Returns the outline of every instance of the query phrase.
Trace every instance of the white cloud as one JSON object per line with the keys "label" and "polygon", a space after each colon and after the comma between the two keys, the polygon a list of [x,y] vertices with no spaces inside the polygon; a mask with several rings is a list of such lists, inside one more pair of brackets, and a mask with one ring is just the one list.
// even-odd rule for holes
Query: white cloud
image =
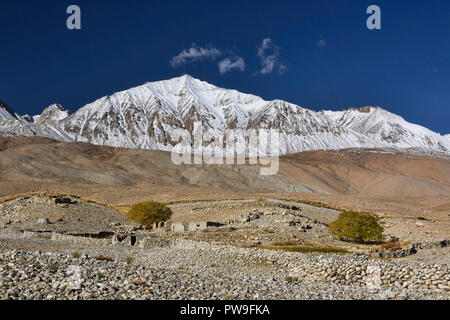
{"label": "white cloud", "polygon": [[317,47],[325,47],[327,44],[325,40],[326,39],[321,39],[319,40],[318,40],[316,44],[317,44]]}
{"label": "white cloud", "polygon": [[245,63],[244,59],[241,57],[237,57],[233,58],[233,60],[229,58],[223,59],[225,60],[220,61],[218,65],[220,74],[224,74],[234,69],[238,69],[242,72],[244,71],[246,66]]}
{"label": "white cloud", "polygon": [[193,44],[191,48],[183,50],[176,56],[170,59],[170,65],[174,68],[182,66],[187,63],[189,63],[206,59],[211,59],[213,60],[222,54],[218,49],[213,47],[207,48],[200,47]]}
{"label": "white cloud", "polygon": [[262,44],[258,49],[258,56],[261,62],[261,70],[256,74],[270,74],[277,68],[280,73],[284,73],[287,69],[287,67],[279,61],[280,56],[279,51],[279,47],[273,43],[273,41],[269,38],[264,38]]}

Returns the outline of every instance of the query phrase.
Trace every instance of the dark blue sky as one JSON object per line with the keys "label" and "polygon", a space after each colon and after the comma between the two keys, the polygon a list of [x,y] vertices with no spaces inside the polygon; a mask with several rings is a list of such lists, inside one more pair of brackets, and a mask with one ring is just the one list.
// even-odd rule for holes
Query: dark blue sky
{"label": "dark blue sky", "polygon": [[[125,1],[63,0],[18,1],[0,3],[0,98],[20,113],[37,114],[50,103],[60,103],[72,111],[102,96],[150,81],[167,79],[186,73],[219,86],[255,94],[267,99],[283,99],[311,109],[341,109],[353,106],[379,105],[414,122],[441,133],[450,133],[450,1],[379,0],[243,1],[157,1],[129,0]],[[273,46],[279,47],[278,66],[283,65],[287,67],[283,75],[276,71],[269,74],[256,74],[261,67],[257,51],[264,38],[270,38]],[[214,60],[206,59],[173,68],[168,61],[185,49],[189,49],[194,42],[198,48],[216,48],[223,54]],[[66,8],[72,4],[80,5],[82,12],[82,31],[69,31],[66,27]],[[380,5],[382,14],[382,31],[371,31],[366,28],[366,8],[372,4]],[[243,57],[246,65],[245,72],[237,69],[222,75],[218,72],[218,63],[228,57]]]}

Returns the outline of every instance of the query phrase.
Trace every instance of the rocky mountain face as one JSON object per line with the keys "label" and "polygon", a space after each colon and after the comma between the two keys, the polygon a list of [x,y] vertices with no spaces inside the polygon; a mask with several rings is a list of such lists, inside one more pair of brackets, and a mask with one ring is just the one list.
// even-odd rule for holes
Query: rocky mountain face
{"label": "rocky mountain face", "polygon": [[40,124],[46,123],[47,124],[57,123],[57,122],[66,118],[70,115],[70,111],[64,110],[62,106],[58,104],[53,104],[48,107],[38,116],[33,117],[33,121],[34,121]]}
{"label": "rocky mountain face", "polygon": [[[46,137],[61,141],[72,141],[73,139],[69,136],[59,127],[57,122],[50,121],[46,122],[42,122],[36,121],[36,117],[32,117],[28,115],[21,116],[13,111],[14,110],[2,102],[0,100],[0,137],[29,136],[37,136]],[[43,115],[45,113],[44,109]]]}
{"label": "rocky mountain face", "polygon": [[11,108],[2,101],[0,99],[0,120],[5,119],[13,119],[17,118],[17,117],[13,109]]}
{"label": "rocky mountain face", "polygon": [[387,111],[379,107],[365,107],[357,109],[353,108],[348,110],[335,112],[331,111],[322,112],[335,122],[351,130],[364,135],[372,139],[389,145],[395,148],[414,148],[444,152],[450,152],[450,145],[445,137],[426,128],[415,124],[409,123],[400,116]]}
{"label": "rocky mountain face", "polygon": [[186,75],[174,79],[149,83],[101,98],[70,114],[59,105],[52,105],[45,109],[41,115],[33,117],[13,117],[11,111],[4,111],[6,120],[0,120],[0,135],[8,136],[21,135],[29,135],[43,136],[65,141],[80,141],[109,146],[170,151],[179,141],[176,136],[177,129],[186,129],[192,137],[194,133],[194,122],[201,121],[203,132],[209,131],[212,136],[221,139],[226,135],[227,129],[280,129],[280,153],[284,154],[316,149],[371,148],[393,147],[398,148],[417,148],[445,152],[450,150],[450,140],[425,128],[410,124],[400,117],[379,108],[370,108],[337,112],[315,112],[281,100],[266,101],[256,96],[218,87]]}

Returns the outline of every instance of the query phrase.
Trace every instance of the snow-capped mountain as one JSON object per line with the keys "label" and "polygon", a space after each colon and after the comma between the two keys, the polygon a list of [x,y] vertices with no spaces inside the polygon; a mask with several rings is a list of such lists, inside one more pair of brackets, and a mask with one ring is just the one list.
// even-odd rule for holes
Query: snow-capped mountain
{"label": "snow-capped mountain", "polygon": [[280,129],[280,152],[284,154],[314,149],[334,149],[356,147],[362,147],[367,145],[381,147],[385,145],[337,124],[324,115],[280,100],[266,101],[258,97],[233,90],[222,89],[188,76],[184,76],[169,80],[150,83],[105,97],[85,106],[70,116],[60,121],[58,125],[75,140],[104,145],[165,150],[171,150],[177,142],[172,133],[175,128],[187,129],[192,136],[194,132],[194,121],[202,121],[204,131],[210,130],[215,137],[223,137],[228,129]]}
{"label": "snow-capped mountain", "polygon": [[395,148],[416,148],[444,152],[449,152],[450,148],[449,140],[439,134],[432,131],[424,127],[414,124],[408,122],[400,116],[387,111],[379,107],[364,107],[359,109],[353,108],[348,110],[335,112],[331,111],[322,112],[332,120],[347,128],[369,137],[373,139],[387,144]]}
{"label": "snow-capped mountain", "polygon": [[27,115],[21,116],[13,111],[14,110],[2,102],[0,100],[0,137],[23,136],[38,136],[47,137],[62,141],[72,141],[72,138],[65,133],[55,122],[44,123],[39,123],[35,122],[35,118]]}
{"label": "snow-capped mountain", "polygon": [[401,118],[384,110],[370,108],[365,111],[351,110],[340,112],[315,112],[281,100],[266,101],[256,96],[218,87],[186,75],[168,80],[149,83],[127,90],[103,97],[83,107],[72,114],[55,104],[48,107],[38,116],[30,117],[19,117],[10,108],[0,114],[0,135],[38,135],[65,141],[80,141],[109,146],[150,149],[170,151],[179,141],[174,134],[177,129],[185,129],[194,136],[194,122],[201,120],[204,132],[209,131],[214,137],[223,138],[228,129],[280,129],[280,153],[284,154],[316,149],[373,148],[394,147],[398,148],[419,147],[427,150],[448,152],[450,148],[449,140],[425,128],[410,124]]}
{"label": "snow-capped mountain", "polygon": [[62,106],[58,104],[53,104],[49,106],[38,116],[34,116],[32,121],[38,123],[57,123],[57,122],[66,118],[70,115],[70,111],[64,110]]}

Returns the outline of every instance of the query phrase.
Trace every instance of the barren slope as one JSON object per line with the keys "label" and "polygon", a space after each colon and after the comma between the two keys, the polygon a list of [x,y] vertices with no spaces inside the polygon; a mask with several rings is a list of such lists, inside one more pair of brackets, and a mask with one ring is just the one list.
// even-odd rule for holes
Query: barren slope
{"label": "barren slope", "polygon": [[258,167],[248,165],[242,166],[177,166],[172,164],[169,153],[159,151],[137,150],[97,146],[85,143],[65,143],[43,138],[29,138],[0,138],[0,197],[26,192],[41,191],[71,192],[84,195],[100,201],[118,204],[128,204],[143,200],[154,199],[162,200],[211,199],[256,197],[261,195],[288,198],[316,200],[348,208],[411,216],[423,215],[441,219],[448,219],[450,204],[450,159],[394,153],[353,150],[305,152],[281,158],[279,175],[268,177],[260,176]]}

